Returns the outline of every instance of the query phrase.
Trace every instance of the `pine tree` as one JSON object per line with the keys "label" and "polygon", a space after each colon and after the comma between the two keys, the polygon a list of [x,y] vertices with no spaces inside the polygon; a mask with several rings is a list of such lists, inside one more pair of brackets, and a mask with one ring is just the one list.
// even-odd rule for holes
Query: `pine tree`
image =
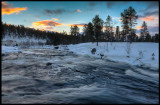
{"label": "pine tree", "polygon": [[71,35],[77,36],[78,34],[79,36],[79,29],[77,25],[73,26],[72,28],[72,25],[70,29],[72,29],[70,31]]}
{"label": "pine tree", "polygon": [[74,34],[75,36],[79,35],[79,29],[77,25],[75,25],[74,28]]}
{"label": "pine tree", "polygon": [[87,33],[87,25],[86,23],[83,27],[83,33],[85,37]]}
{"label": "pine tree", "polygon": [[145,39],[146,42],[150,42],[151,40],[151,36],[148,32]]}
{"label": "pine tree", "polygon": [[93,25],[90,21],[88,24],[84,26],[85,35],[88,41],[94,41],[94,36]]}
{"label": "pine tree", "polygon": [[155,42],[159,42],[159,34],[155,34]]}
{"label": "pine tree", "polygon": [[147,24],[144,20],[142,26],[142,28],[140,34],[141,35],[140,39],[142,42],[145,41],[149,40],[149,36],[150,38],[149,33],[149,32],[147,28]]}
{"label": "pine tree", "polygon": [[97,42],[97,46],[98,46],[98,42],[101,34],[102,33],[103,23],[104,23],[102,19],[98,17],[100,16],[98,15],[96,15],[92,20],[94,32],[95,37]]}
{"label": "pine tree", "polygon": [[119,31],[119,26],[116,26],[116,37],[115,35],[116,41],[119,41],[120,36],[118,35],[120,34]]}
{"label": "pine tree", "polygon": [[71,26],[70,29],[70,35],[74,35],[74,27]]}
{"label": "pine tree", "polygon": [[105,23],[105,29],[106,27],[105,32],[107,36],[107,40],[109,41],[112,41],[113,39],[113,33],[112,35],[113,31],[113,24],[112,19],[108,14],[108,16]]}
{"label": "pine tree", "polygon": [[124,31],[125,37],[127,35],[129,36],[127,36],[129,41],[134,41],[135,37],[135,31],[134,26],[137,24],[136,21],[138,19],[138,15],[135,14],[137,14],[135,10],[135,9],[130,6],[127,10],[126,8],[122,14],[121,12],[121,20],[123,25],[122,26]]}

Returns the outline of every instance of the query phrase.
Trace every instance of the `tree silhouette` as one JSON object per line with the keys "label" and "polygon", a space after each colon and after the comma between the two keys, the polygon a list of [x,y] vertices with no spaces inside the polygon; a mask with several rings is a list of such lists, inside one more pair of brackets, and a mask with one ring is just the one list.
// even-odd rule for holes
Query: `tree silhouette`
{"label": "tree silhouette", "polygon": [[119,26],[116,26],[116,33],[115,37],[116,41],[119,41],[120,37],[120,32],[119,34],[120,31]]}
{"label": "tree silhouette", "polygon": [[71,35],[75,35],[75,36],[79,35],[79,29],[77,25],[76,25],[72,27],[71,25],[71,30],[70,31]]}
{"label": "tree silhouette", "polygon": [[90,41],[94,41],[94,34],[93,25],[90,21],[88,24],[84,25],[83,29],[87,40],[90,42]]}
{"label": "tree silhouette", "polygon": [[150,39],[149,30],[148,32],[147,24],[144,20],[143,22],[142,27],[140,34],[141,36],[140,37],[140,41],[149,41]]}
{"label": "tree silhouette", "polygon": [[108,14],[108,16],[105,23],[105,29],[106,37],[108,38],[105,38],[109,41],[113,41],[113,22],[110,16]]}
{"label": "tree silhouette", "polygon": [[103,23],[103,21],[100,17],[99,19],[99,15],[96,15],[92,20],[94,32],[95,37],[97,42],[97,47],[98,45],[99,37],[100,37],[102,30],[104,21]]}
{"label": "tree silhouette", "polygon": [[127,36],[129,41],[134,41],[135,37],[135,31],[134,26],[137,24],[136,21],[138,19],[138,15],[136,15],[136,13],[135,9],[130,6],[127,10],[126,8],[122,14],[121,12],[121,21],[123,25],[122,24],[123,29],[123,33],[124,37],[127,35],[129,36]]}

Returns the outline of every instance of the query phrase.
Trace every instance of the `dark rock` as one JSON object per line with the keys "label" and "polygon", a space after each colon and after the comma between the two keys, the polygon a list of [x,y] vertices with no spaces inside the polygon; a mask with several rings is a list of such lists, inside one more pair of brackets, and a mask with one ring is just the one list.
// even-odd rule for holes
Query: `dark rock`
{"label": "dark rock", "polygon": [[48,66],[52,65],[53,64],[49,62],[45,65]]}
{"label": "dark rock", "polygon": [[96,48],[93,48],[91,51],[92,54],[95,54],[96,50]]}
{"label": "dark rock", "polygon": [[57,49],[60,47],[56,46],[53,48]]}
{"label": "dark rock", "polygon": [[104,55],[105,54],[100,54],[101,58],[102,60],[102,58]]}
{"label": "dark rock", "polygon": [[23,53],[20,51],[18,51],[18,53]]}
{"label": "dark rock", "polygon": [[5,56],[7,54],[2,54],[2,56]]}

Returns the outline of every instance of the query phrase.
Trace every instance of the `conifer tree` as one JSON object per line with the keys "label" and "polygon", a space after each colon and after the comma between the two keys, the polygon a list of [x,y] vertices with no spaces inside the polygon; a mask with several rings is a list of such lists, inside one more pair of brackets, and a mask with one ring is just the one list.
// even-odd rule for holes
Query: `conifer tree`
{"label": "conifer tree", "polygon": [[119,26],[116,26],[116,33],[115,38],[116,36],[116,41],[119,41],[120,36],[118,35],[120,34],[119,31]]}
{"label": "conifer tree", "polygon": [[96,15],[92,20],[94,32],[95,37],[97,42],[97,46],[98,46],[98,42],[101,34],[102,33],[103,23],[104,23],[102,19],[98,17],[100,16],[98,15]]}
{"label": "conifer tree", "polygon": [[93,25],[90,21],[86,26],[85,24],[83,31],[84,29],[85,35],[88,41],[94,41],[94,36]]}
{"label": "conifer tree", "polygon": [[140,33],[141,37],[140,35],[140,39],[143,43],[143,41],[149,41],[150,39],[149,30],[148,32],[147,23],[144,21],[143,20],[142,28]]}
{"label": "conifer tree", "polygon": [[113,24],[112,19],[108,14],[108,16],[105,23],[105,32],[107,36],[107,40],[109,41],[112,41],[113,39]]}
{"label": "conifer tree", "polygon": [[[128,37],[129,42],[130,41],[134,41],[135,37],[135,31],[134,26],[137,24],[136,21],[138,19],[138,15],[135,14],[137,14],[135,10],[135,9],[130,6],[127,10],[126,8],[122,14],[121,12],[121,21],[123,25],[122,24],[124,37],[126,37],[124,36]],[[126,36],[127,35],[129,36]]]}

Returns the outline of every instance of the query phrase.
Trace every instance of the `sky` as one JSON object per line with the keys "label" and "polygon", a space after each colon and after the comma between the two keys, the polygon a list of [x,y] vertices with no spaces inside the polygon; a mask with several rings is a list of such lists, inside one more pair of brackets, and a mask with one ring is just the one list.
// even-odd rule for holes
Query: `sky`
{"label": "sky", "polygon": [[147,22],[148,29],[150,33],[152,36],[159,32],[159,2],[157,1],[1,1],[1,8],[2,22],[9,24],[18,25],[23,25],[26,27],[49,31],[61,32],[66,31],[68,34],[70,31],[70,27],[76,25],[80,28],[80,33],[81,31],[82,33],[84,24],[90,23],[95,16],[95,15],[99,15],[100,18],[105,22],[108,15],[112,17],[112,20],[114,24],[114,27],[119,26],[120,28],[122,24],[120,20],[121,14],[124,10],[131,6],[134,8],[137,13],[138,17],[136,26],[133,28],[137,29],[137,35],[139,35],[140,31],[143,21]]}

